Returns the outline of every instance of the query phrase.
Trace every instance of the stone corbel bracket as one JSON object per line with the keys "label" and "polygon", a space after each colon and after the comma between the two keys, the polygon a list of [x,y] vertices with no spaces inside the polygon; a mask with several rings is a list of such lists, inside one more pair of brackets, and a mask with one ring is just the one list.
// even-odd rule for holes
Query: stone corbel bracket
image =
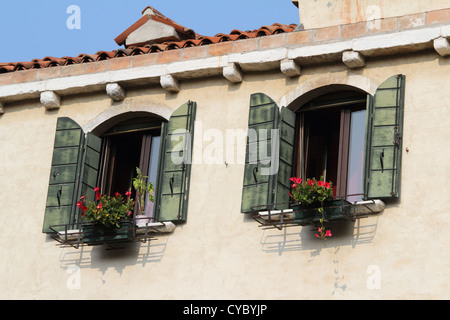
{"label": "stone corbel bracket", "polygon": [[441,29],[440,36],[436,38],[433,42],[433,46],[436,51],[442,56],[445,57],[450,56],[450,44],[449,40],[450,36],[450,26],[443,26]]}
{"label": "stone corbel bracket", "polygon": [[444,37],[440,37],[436,39],[435,38],[433,45],[435,50],[443,57],[450,56],[450,44],[448,39]]}
{"label": "stone corbel bracket", "polygon": [[355,51],[347,51],[343,52],[342,60],[343,62],[348,68],[353,69],[360,68],[365,66],[365,60],[364,56],[360,53]]}
{"label": "stone corbel bracket", "polygon": [[233,83],[239,83],[243,81],[243,74],[241,68],[235,63],[229,63],[228,65],[223,68],[223,76],[228,80]]}
{"label": "stone corbel bracket", "polygon": [[295,62],[294,60],[288,59],[282,59],[280,63],[280,68],[282,73],[289,77],[296,77],[301,75],[301,69],[300,65]]}
{"label": "stone corbel bracket", "polygon": [[48,110],[55,110],[60,108],[61,104],[61,99],[59,95],[53,91],[45,91],[40,93],[40,101],[43,106]]}
{"label": "stone corbel bracket", "polygon": [[106,91],[109,97],[114,101],[118,102],[124,100],[126,96],[126,93],[124,89],[117,83],[110,83],[106,85]]}
{"label": "stone corbel bracket", "polygon": [[162,75],[160,78],[160,83],[163,88],[168,91],[173,92],[179,92],[180,90],[180,85],[178,80],[173,76],[169,74],[165,74],[167,75]]}

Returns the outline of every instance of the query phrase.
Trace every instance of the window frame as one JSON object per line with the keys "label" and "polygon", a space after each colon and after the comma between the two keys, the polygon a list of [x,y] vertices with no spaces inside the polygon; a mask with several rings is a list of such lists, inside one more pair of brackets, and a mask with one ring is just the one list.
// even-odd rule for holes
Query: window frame
{"label": "window frame", "polygon": [[[148,117],[147,121],[142,122],[138,125],[128,126],[134,119],[125,120],[110,129],[101,136],[102,144],[100,155],[100,166],[96,184],[100,187],[100,193],[112,195],[116,192],[123,193],[126,191],[132,192],[134,198],[136,197],[134,188],[132,186],[132,177],[127,185],[122,188],[113,188],[117,185],[113,181],[118,169],[116,166],[115,160],[117,154],[123,152],[117,147],[121,147],[116,138],[119,136],[126,139],[132,139],[136,138],[140,139],[139,159],[133,159],[139,164],[131,168],[134,177],[136,174],[134,167],[138,167],[144,176],[149,176],[150,164],[150,159],[152,156],[152,150],[157,152],[156,156],[159,160],[160,147],[156,150],[152,149],[153,138],[157,137],[161,137],[162,121],[160,121],[161,125],[157,125],[158,120],[152,117]],[[152,211],[145,215],[154,217],[153,207]],[[154,170],[158,171],[159,164],[157,161]],[[129,127],[125,130],[116,129],[122,127]],[[156,186],[157,180],[151,182]],[[135,207],[135,213],[137,208],[137,203]]]}
{"label": "window frame", "polygon": [[[320,179],[320,177],[307,176],[306,169],[308,161],[307,154],[308,143],[310,138],[307,133],[307,113],[327,110],[338,111],[339,123],[339,136],[338,155],[336,165],[336,180],[332,182],[336,186],[335,195],[338,197],[346,197],[347,195],[350,144],[351,128],[351,120],[352,112],[358,110],[367,110],[367,95],[358,91],[352,90],[345,90],[345,91],[329,94],[323,94],[313,99],[296,110],[296,133],[295,142],[294,175],[303,179],[312,178]],[[364,127],[367,128],[367,119]],[[361,186],[363,186],[364,181],[361,181]],[[325,177],[327,181],[330,180]]]}

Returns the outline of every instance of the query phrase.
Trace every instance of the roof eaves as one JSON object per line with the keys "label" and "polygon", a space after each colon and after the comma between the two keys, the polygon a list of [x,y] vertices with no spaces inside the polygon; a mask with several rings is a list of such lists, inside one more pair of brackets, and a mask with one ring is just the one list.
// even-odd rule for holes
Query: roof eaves
{"label": "roof eaves", "polygon": [[[289,25],[277,24],[269,26],[264,26],[256,30],[248,31],[233,30],[228,34],[220,33],[214,36],[202,36],[196,34],[195,38],[181,39],[165,39],[158,43],[145,43],[132,45],[125,48],[121,48],[111,51],[99,51],[94,54],[81,54],[75,57],[66,56],[59,58],[48,56],[42,59],[36,59],[26,62],[18,62],[0,63],[0,73],[6,73],[24,70],[62,66],[92,62],[113,59],[123,57],[141,55],[149,53],[160,52],[170,50],[174,50],[191,47],[196,47],[226,42],[259,37],[286,32],[293,32],[297,26],[293,24]],[[150,19],[147,14],[115,39],[117,43],[125,42],[128,35]],[[178,27],[180,31],[190,33],[189,29],[182,27]]]}

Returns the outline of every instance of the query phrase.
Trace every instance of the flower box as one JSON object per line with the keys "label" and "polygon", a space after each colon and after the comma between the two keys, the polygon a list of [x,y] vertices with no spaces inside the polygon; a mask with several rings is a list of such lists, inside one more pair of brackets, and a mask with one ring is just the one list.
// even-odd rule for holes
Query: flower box
{"label": "flower box", "polygon": [[81,228],[83,235],[82,242],[86,244],[98,244],[116,242],[133,241],[133,232],[134,226],[131,221],[124,221],[119,228],[115,227],[108,227],[102,224],[87,224],[82,226]]}
{"label": "flower box", "polygon": [[[338,199],[324,202],[323,206],[324,210],[324,222],[338,221],[349,220],[350,216],[351,204],[343,199]],[[305,205],[297,204],[292,206],[292,208],[294,211],[294,221],[302,225],[315,224],[320,222],[321,215],[318,211],[320,204]]]}

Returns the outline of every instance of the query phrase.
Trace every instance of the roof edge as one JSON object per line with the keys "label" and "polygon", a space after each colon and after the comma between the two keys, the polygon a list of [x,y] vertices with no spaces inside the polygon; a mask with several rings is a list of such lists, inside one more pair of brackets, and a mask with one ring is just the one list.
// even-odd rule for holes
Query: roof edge
{"label": "roof edge", "polygon": [[150,20],[150,17],[148,15],[144,15],[136,22],[119,35],[114,40],[119,46],[124,45],[127,38],[130,34],[138,29],[148,21]]}

